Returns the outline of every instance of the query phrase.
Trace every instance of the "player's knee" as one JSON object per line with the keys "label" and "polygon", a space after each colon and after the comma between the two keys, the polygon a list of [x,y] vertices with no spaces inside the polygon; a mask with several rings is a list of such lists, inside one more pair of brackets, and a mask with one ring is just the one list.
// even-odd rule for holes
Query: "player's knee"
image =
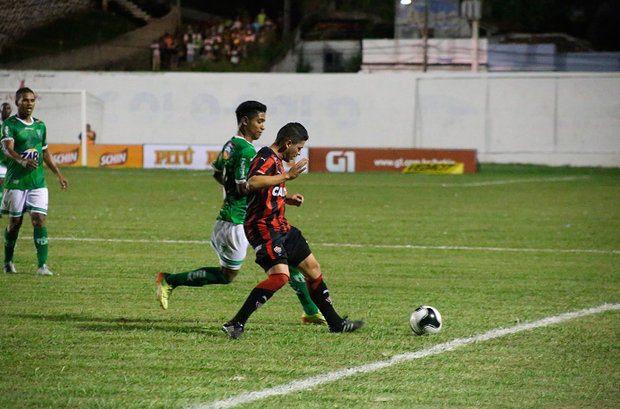
{"label": "player's knee", "polygon": [[23,217],[9,217],[9,222],[7,226],[7,232],[9,233],[13,233],[19,231],[22,224]]}
{"label": "player's knee", "polygon": [[31,215],[31,220],[33,227],[37,228],[44,227],[45,227],[45,215],[41,213],[37,213],[33,212]]}
{"label": "player's knee", "polygon": [[314,257],[306,259],[303,263],[303,269],[306,273],[306,277],[311,279],[315,279],[321,275],[321,267],[317,260]]}
{"label": "player's knee", "polygon": [[234,270],[223,268],[222,271],[223,275],[225,276],[228,281],[228,283],[233,282],[236,277],[238,273],[239,270]]}

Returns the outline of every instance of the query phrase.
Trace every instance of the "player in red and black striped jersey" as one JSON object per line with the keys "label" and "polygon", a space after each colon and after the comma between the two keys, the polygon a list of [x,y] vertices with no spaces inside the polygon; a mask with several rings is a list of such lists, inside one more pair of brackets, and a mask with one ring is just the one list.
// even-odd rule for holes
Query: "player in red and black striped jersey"
{"label": "player in red and black striped jersey", "polygon": [[296,178],[305,170],[308,160],[303,159],[294,164],[288,171],[284,170],[283,161],[290,162],[298,156],[309,137],[306,130],[300,123],[288,123],[279,130],[275,142],[269,147],[262,148],[252,161],[247,181],[249,187],[248,204],[244,225],[245,233],[256,254],[256,263],[262,267],[269,277],[254,288],[235,317],[221,328],[233,339],[241,338],[247,320],[253,312],[261,306],[289,281],[289,266],[295,267],[302,272],[306,280],[310,296],[327,321],[330,332],[351,332],[363,326],[363,321],[349,321],[339,316],[332,305],[328,289],[324,283],[320,265],[315,258],[300,230],[289,224],[285,217],[285,204],[299,206],[304,202],[304,197],[299,194],[288,195],[285,182]]}
{"label": "player in red and black striped jersey", "polygon": [[[291,227],[284,215],[285,209],[285,201],[287,198],[287,193],[284,181],[276,186],[265,189],[250,191],[248,198],[248,202],[244,227],[247,236],[250,241],[262,238],[268,239],[271,231],[275,231],[285,234]],[[249,178],[255,175],[276,175],[285,173],[282,160],[271,147],[264,147],[256,155],[251,165],[248,175]]]}

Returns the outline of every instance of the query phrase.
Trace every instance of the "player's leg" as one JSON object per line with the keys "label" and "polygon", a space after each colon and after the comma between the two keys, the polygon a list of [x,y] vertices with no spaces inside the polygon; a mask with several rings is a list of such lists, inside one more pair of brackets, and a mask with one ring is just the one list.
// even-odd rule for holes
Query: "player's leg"
{"label": "player's leg", "polygon": [[323,325],[327,323],[324,317],[312,300],[308,292],[307,284],[303,275],[300,271],[293,267],[289,266],[289,273],[290,277],[289,284],[296,294],[304,311],[302,317],[302,321],[305,323]]}
{"label": "player's leg", "polygon": [[222,330],[234,339],[238,339],[242,336],[245,324],[251,314],[267,302],[273,295],[277,291],[285,285],[289,280],[289,273],[287,261],[287,255],[284,244],[284,236],[276,232],[270,232],[270,237],[251,244],[256,249],[256,263],[260,265],[268,275],[267,279],[258,284],[250,293],[242,306],[233,319],[224,324]]}
{"label": "player's leg", "polygon": [[42,213],[31,211],[31,219],[33,226],[33,238],[36,250],[38,263],[37,274],[45,276],[51,276],[54,274],[47,265],[48,251],[48,235],[46,225],[46,215]]}
{"label": "player's leg", "polygon": [[46,225],[46,216],[48,208],[48,188],[40,188],[27,191],[25,206],[24,210],[30,212],[33,229],[33,237],[37,255],[37,259],[38,265],[37,274],[48,276],[54,275],[47,266],[48,250],[48,235]]}
{"label": "player's leg", "polygon": [[298,229],[292,226],[287,244],[287,250],[290,255],[289,260],[290,264],[296,266],[306,277],[308,289],[311,298],[325,318],[329,326],[330,332],[350,332],[361,327],[364,323],[361,321],[349,321],[340,317],[333,307],[328,289],[324,281],[320,265],[312,253],[306,240]]}
{"label": "player's leg", "polygon": [[222,328],[224,332],[234,339],[240,339],[243,333],[245,324],[250,316],[254,312],[263,305],[281,288],[289,281],[288,269],[288,265],[284,264],[277,264],[266,271],[269,277],[260,283],[251,291],[246,300],[234,318],[226,323]]}
{"label": "player's leg", "polygon": [[215,224],[211,239],[211,245],[216,252],[220,261],[220,267],[203,267],[190,271],[174,274],[160,273],[157,278],[157,297],[163,309],[168,309],[170,295],[173,289],[180,286],[199,287],[214,284],[227,284],[233,281],[241,267],[246,255],[248,243],[243,230],[243,226],[219,220]]}
{"label": "player's leg", "polygon": [[329,326],[330,332],[351,332],[363,326],[363,321],[351,321],[340,317],[333,307],[329,291],[323,279],[323,275],[321,272],[320,265],[312,254],[311,254],[297,266],[307,279],[308,290],[312,299],[324,316]]}
{"label": "player's leg", "polygon": [[14,253],[20,228],[23,220],[23,210],[25,203],[26,192],[21,190],[13,189],[7,189],[4,193],[0,208],[1,213],[9,215],[9,219],[4,236],[4,273],[16,273],[14,262]]}
{"label": "player's leg", "polygon": [[23,216],[16,217],[10,216],[5,232],[4,237],[4,273],[17,273],[14,263],[14,254],[20,228],[23,220]]}
{"label": "player's leg", "polygon": [[309,295],[307,285],[303,274],[293,266],[305,258],[310,254],[310,250],[300,231],[293,226],[290,231],[286,234],[285,249],[287,253],[289,266],[290,278],[289,284],[295,291],[304,310],[302,321],[307,323],[322,324],[327,324],[327,322],[318,308]]}

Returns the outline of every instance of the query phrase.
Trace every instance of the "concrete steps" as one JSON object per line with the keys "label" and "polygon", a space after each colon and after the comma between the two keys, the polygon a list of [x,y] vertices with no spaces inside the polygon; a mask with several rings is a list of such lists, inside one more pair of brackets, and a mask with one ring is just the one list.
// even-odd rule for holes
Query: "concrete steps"
{"label": "concrete steps", "polygon": [[145,22],[148,22],[152,17],[138,6],[130,0],[111,0],[116,4],[124,10],[132,15],[132,16]]}

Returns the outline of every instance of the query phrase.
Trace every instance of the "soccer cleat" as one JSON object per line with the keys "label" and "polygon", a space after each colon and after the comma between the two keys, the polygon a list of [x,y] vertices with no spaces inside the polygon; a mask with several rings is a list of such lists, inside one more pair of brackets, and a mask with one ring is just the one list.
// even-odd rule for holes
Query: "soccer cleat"
{"label": "soccer cleat", "polygon": [[54,274],[48,267],[45,263],[44,265],[38,268],[36,273],[39,275],[46,276],[53,276]]}
{"label": "soccer cleat", "polygon": [[239,339],[242,337],[244,330],[244,324],[237,322],[234,321],[230,321],[223,325],[222,330],[232,339]]}
{"label": "soccer cleat", "polygon": [[14,263],[12,261],[10,262],[5,262],[4,265],[4,273],[11,274],[13,274],[17,273]]}
{"label": "soccer cleat", "polygon": [[320,311],[315,314],[309,315],[305,313],[303,314],[302,319],[303,322],[309,324],[324,325],[328,324],[322,313]]}
{"label": "soccer cleat", "polygon": [[364,325],[364,321],[351,321],[346,319],[346,316],[343,320],[340,328],[331,328],[331,326],[329,332],[352,332],[360,328]]}
{"label": "soccer cleat", "polygon": [[173,289],[174,288],[167,283],[166,278],[169,274],[163,272],[158,274],[157,279],[157,298],[161,306],[164,310],[168,309],[168,305],[170,296]]}

